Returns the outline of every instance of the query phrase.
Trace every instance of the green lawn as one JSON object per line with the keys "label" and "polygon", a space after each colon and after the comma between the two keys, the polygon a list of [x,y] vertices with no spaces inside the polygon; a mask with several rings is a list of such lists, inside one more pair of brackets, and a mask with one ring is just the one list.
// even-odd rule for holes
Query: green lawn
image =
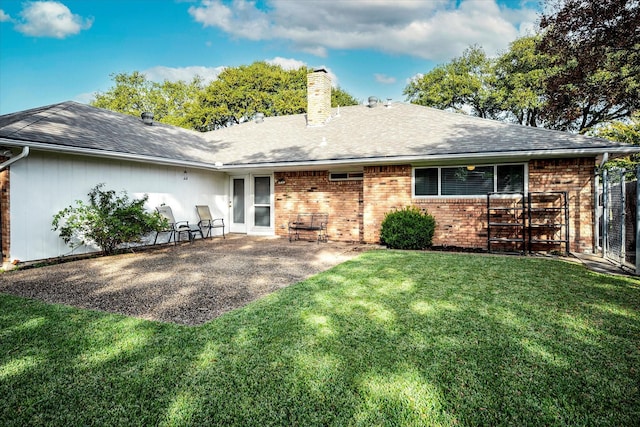
{"label": "green lawn", "polygon": [[74,425],[205,425],[296,426],[345,425],[352,426],[495,425],[635,425],[640,419],[640,281],[591,273],[581,266],[547,259],[418,252],[373,251],[199,327],[178,326],[48,304],[0,294],[0,424],[8,426]]}

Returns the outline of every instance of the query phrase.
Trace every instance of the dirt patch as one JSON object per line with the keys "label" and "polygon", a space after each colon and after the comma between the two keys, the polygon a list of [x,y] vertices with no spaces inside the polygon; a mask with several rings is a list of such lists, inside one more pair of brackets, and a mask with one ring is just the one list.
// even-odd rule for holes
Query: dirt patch
{"label": "dirt patch", "polygon": [[225,239],[208,239],[137,253],[87,259],[0,274],[0,292],[55,303],[122,314],[152,320],[189,325],[198,325],[289,285],[298,282],[358,255],[366,246],[337,243],[322,243],[299,241],[289,243],[287,239],[268,237],[230,236]]}

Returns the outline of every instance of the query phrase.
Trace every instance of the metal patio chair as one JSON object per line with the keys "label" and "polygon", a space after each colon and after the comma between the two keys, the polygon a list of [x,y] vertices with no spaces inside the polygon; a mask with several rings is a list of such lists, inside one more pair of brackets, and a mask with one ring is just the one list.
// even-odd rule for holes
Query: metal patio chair
{"label": "metal patio chair", "polygon": [[198,226],[190,224],[188,221],[176,221],[170,206],[164,205],[156,208],[156,209],[167,221],[169,225],[168,229],[157,232],[154,240],[154,244],[157,244],[158,235],[162,232],[169,232],[169,238],[167,243],[171,242],[172,236],[174,240],[174,246],[180,240],[183,233],[186,233],[191,243],[195,240],[195,235],[199,233],[202,238],[205,238],[201,230]]}
{"label": "metal patio chair", "polygon": [[196,205],[196,209],[200,220],[198,223],[198,227],[200,228],[202,235],[202,230],[205,229],[207,230],[206,236],[204,234],[202,238],[207,237],[213,237],[211,229],[216,228],[222,228],[222,235],[223,239],[226,239],[225,235],[224,226],[224,218],[213,218],[208,205]]}

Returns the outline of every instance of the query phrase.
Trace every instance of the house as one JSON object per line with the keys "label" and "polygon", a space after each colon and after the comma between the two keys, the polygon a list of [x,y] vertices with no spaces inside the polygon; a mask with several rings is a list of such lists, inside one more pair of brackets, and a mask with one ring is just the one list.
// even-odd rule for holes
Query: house
{"label": "house", "polygon": [[104,181],[109,189],[125,189],[132,195],[149,194],[149,209],[164,203],[171,205],[177,218],[196,222],[195,204],[207,204],[224,219],[232,233],[286,236],[289,219],[297,212],[327,212],[330,216],[328,233],[331,240],[379,243],[380,226],[386,212],[413,204],[431,213],[437,221],[434,245],[487,249],[490,240],[487,192],[566,192],[566,203],[568,250],[580,252],[593,252],[595,214],[594,191],[596,166],[607,158],[639,152],[638,147],[585,136],[482,119],[399,102],[379,102],[332,109],[330,105],[331,83],[327,73],[320,69],[308,75],[308,114],[257,118],[243,124],[202,134],[156,123],[148,125],[139,119],[71,102],[0,116],[0,153],[6,153],[0,177],[2,188],[2,249],[4,261],[23,261],[67,255],[70,250],[50,227],[52,215],[81,198],[96,184]]}

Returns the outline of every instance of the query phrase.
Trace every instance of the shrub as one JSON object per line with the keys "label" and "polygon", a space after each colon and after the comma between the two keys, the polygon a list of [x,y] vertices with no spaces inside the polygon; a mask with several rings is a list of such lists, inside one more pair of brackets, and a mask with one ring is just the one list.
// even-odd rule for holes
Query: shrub
{"label": "shrub", "polygon": [[56,214],[52,222],[53,230],[60,230],[60,236],[70,247],[74,248],[83,244],[91,244],[101,248],[105,254],[113,254],[122,243],[140,242],[143,236],[151,232],[165,230],[168,224],[157,212],[149,213],[145,211],[144,206],[148,199],[148,194],[140,199],[130,199],[125,191],[118,195],[112,190],[103,190],[104,183],[96,185],[88,194],[89,198],[88,205],[76,199],[74,206],[69,206]]}
{"label": "shrub", "polygon": [[381,242],[390,248],[397,249],[424,249],[431,246],[435,227],[435,220],[432,216],[416,207],[406,207],[406,208],[387,213],[382,223],[381,230]]}

